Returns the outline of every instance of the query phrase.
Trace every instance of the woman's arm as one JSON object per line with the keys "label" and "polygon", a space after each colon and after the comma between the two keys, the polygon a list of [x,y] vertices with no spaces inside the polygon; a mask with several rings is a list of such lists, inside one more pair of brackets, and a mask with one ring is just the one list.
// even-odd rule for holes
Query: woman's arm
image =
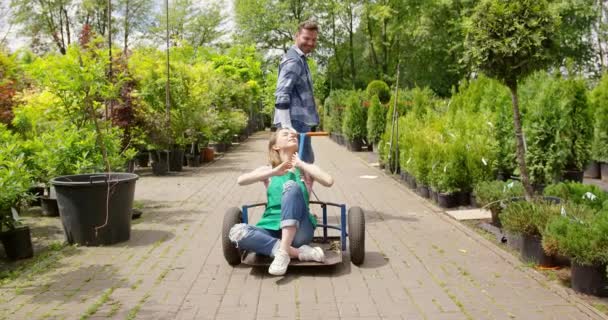
{"label": "woman's arm", "polygon": [[333,177],[314,164],[309,164],[300,160],[296,153],[294,154],[295,160],[294,159],[295,166],[311,176],[313,180],[318,182],[322,185],[326,187],[331,187],[334,182]]}
{"label": "woman's arm", "polygon": [[256,169],[251,172],[243,174],[237,178],[237,183],[240,185],[248,185],[257,182],[262,182],[267,181],[270,177],[285,174],[285,172],[293,167],[292,163],[287,161],[274,168],[267,166],[260,167]]}

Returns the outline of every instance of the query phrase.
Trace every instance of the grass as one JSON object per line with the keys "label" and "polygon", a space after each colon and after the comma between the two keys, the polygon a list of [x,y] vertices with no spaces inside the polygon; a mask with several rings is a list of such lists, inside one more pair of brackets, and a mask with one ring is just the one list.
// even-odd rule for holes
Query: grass
{"label": "grass", "polygon": [[17,279],[25,278],[28,280],[33,280],[54,267],[59,261],[62,256],[73,254],[76,250],[76,248],[60,242],[53,242],[41,253],[39,253],[29,260],[24,260],[19,262],[14,265],[9,265],[7,269],[0,271],[0,286],[4,286],[9,283]]}
{"label": "grass", "polygon": [[89,307],[85,312],[80,318],[80,320],[86,320],[97,312],[101,306],[103,306],[109,299],[114,290],[114,288],[109,288],[111,289],[106,290],[99,300]]}
{"label": "grass", "polygon": [[126,318],[126,320],[131,320],[135,319],[141,307],[149,297],[150,295],[151,294],[147,293],[140,299],[138,303],[128,314]]}

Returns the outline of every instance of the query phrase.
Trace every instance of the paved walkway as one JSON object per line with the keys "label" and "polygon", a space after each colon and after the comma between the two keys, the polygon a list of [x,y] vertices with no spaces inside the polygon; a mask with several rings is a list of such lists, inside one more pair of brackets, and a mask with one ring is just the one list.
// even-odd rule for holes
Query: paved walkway
{"label": "paved walkway", "polygon": [[[187,170],[175,176],[155,177],[144,174],[137,184],[136,199],[145,201],[144,216],[133,224],[132,238],[129,242],[109,247],[97,248],[80,247],[64,249],[53,267],[0,288],[0,319],[78,319],[83,317],[92,319],[357,319],[602,319],[577,298],[568,297],[568,291],[545,284],[538,275],[478,235],[446,217],[392,179],[326,138],[315,138],[314,144],[319,165],[334,175],[337,184],[329,190],[318,185],[314,188],[321,199],[361,206],[367,212],[367,261],[360,267],[353,266],[346,255],[344,264],[331,268],[290,269],[286,277],[270,277],[265,268],[231,267],[223,260],[220,238],[222,217],[227,208],[244,203],[264,200],[263,185],[238,187],[235,182],[238,175],[265,163],[268,133],[259,133],[210,166]],[[364,180],[363,175],[378,177]]]}

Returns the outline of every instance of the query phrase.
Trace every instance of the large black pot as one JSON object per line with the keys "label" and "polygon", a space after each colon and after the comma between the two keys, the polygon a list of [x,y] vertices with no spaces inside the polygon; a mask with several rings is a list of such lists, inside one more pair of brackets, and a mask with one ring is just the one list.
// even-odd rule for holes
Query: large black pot
{"label": "large black pot", "polygon": [[50,182],[55,186],[61,219],[65,233],[67,242],[71,244],[75,243],[88,246],[107,245],[129,240],[130,234],[132,209],[137,175],[129,173],[103,173],[99,174],[88,174],[65,176],[55,178]]}
{"label": "large black pot", "polygon": [[537,265],[546,267],[550,267],[555,265],[554,257],[546,254],[542,246],[542,238],[536,235],[532,235],[522,234],[522,246],[520,251],[522,260],[526,262],[531,262]]}
{"label": "large black pot", "polygon": [[457,193],[438,193],[437,198],[438,205],[443,208],[453,208],[458,206],[459,202],[459,197]]}
{"label": "large black pot", "polygon": [[348,144],[347,146],[348,150],[355,152],[359,152],[362,151],[362,143],[361,139],[351,139],[353,140],[348,140]]}
{"label": "large black pot", "polygon": [[29,258],[33,257],[33,249],[31,240],[31,236],[29,227],[25,226],[21,227],[18,227],[12,230],[10,230],[0,233],[0,239],[4,247],[7,257],[11,260],[15,260]]}
{"label": "large black pot", "polygon": [[217,153],[223,153],[227,151],[227,147],[226,143],[220,142],[213,144],[212,146],[216,154]]}
{"label": "large black pot", "polygon": [[608,296],[608,281],[606,273],[606,264],[601,264],[589,266],[581,265],[573,261],[571,269],[571,286],[575,291],[596,296]]}
{"label": "large black pot", "polygon": [[432,202],[437,203],[438,203],[438,198],[439,192],[435,190],[432,188],[430,188],[430,198]]}
{"label": "large black pot", "polygon": [[494,206],[490,209],[491,215],[491,221],[492,225],[497,226],[495,227],[501,228],[502,226],[501,220],[500,219],[500,215],[501,209]]}
{"label": "large black pot", "polygon": [[584,175],[584,171],[564,170],[562,176],[562,180],[565,181],[571,181],[581,183],[583,182]]}
{"label": "large black pot", "polygon": [[596,161],[590,161],[590,162],[586,169],[584,173],[584,177],[590,178],[593,179],[597,179],[601,177],[600,166],[600,164]]}
{"label": "large black pot", "polygon": [[176,172],[182,171],[184,162],[184,152],[183,148],[173,148],[175,149],[171,150],[169,161],[169,170],[172,171],[178,171]]}
{"label": "large black pot", "polygon": [[470,199],[469,201],[471,206],[475,208],[478,208],[479,206],[477,202],[476,195],[474,192],[469,193]]}
{"label": "large black pot", "polygon": [[164,175],[168,173],[169,169],[169,151],[162,151],[154,150],[150,152],[150,156],[152,163],[151,162],[152,170],[154,175]]}

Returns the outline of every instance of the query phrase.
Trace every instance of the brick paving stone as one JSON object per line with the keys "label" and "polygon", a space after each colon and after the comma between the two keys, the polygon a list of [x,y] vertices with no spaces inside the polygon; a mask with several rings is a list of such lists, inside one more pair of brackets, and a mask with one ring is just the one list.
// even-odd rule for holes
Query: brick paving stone
{"label": "brick paving stone", "polygon": [[[221,248],[221,225],[224,212],[231,207],[265,200],[262,184],[239,187],[235,182],[238,175],[265,163],[268,133],[258,133],[211,164],[162,177],[151,176],[149,168],[138,172],[142,175],[136,186],[136,199],[144,204],[143,217],[133,221],[131,241],[106,247],[78,247],[75,253],[59,259],[56,267],[30,282],[17,280],[13,286],[0,288],[0,319],[39,319],[45,316],[77,320],[98,302],[111,287],[113,291],[90,319],[124,319],[131,313],[138,319],[476,319],[602,319],[585,305],[567,300],[526,272],[524,265],[506,261],[486,240],[472,235],[401,184],[369,165],[358,155],[349,152],[325,138],[315,138],[313,143],[318,164],[335,177],[335,186],[329,189],[316,185],[315,192],[320,199],[364,208],[366,216],[366,262],[360,266],[350,264],[348,252],[344,256],[344,263],[334,268],[289,269],[286,277],[272,277],[267,274],[267,268],[231,267],[224,260]],[[328,221],[338,223],[339,211],[331,209]],[[262,213],[261,209],[252,211],[250,219],[254,223]],[[360,179],[361,175],[376,175],[376,179]],[[14,286],[24,287],[18,295]],[[313,207],[312,212],[320,215],[320,209]]]}

